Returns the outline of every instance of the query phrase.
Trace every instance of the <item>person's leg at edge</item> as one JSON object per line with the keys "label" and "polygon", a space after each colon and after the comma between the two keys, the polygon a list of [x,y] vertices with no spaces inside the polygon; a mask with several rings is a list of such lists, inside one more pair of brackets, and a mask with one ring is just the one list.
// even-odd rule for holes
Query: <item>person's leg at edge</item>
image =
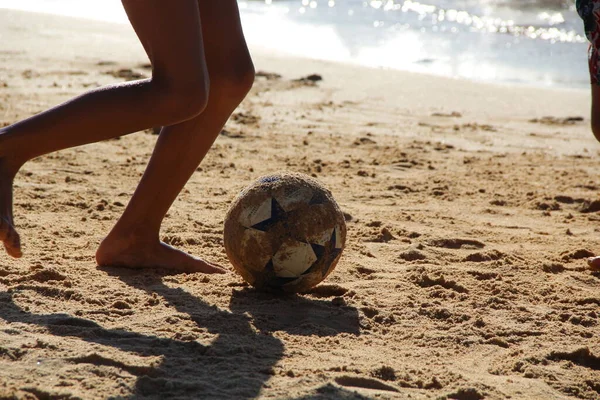
{"label": "person's leg at edge", "polygon": [[[593,82],[591,88],[592,95],[591,118],[591,125],[592,131],[597,140],[600,141],[600,86],[597,82]],[[595,271],[600,271],[600,256],[588,258],[587,262],[590,268]]]}
{"label": "person's leg at edge", "polygon": [[207,107],[199,116],[179,124],[164,127],[161,131],[156,147],[143,177],[123,215],[98,249],[97,258],[99,265],[156,266],[194,271],[211,269],[212,265],[174,249],[159,240],[158,233],[164,216],[190,177],[194,172],[218,136],[228,118],[250,90],[254,79],[254,69],[243,34],[236,0],[198,0],[202,24],[204,48],[211,83]]}
{"label": "person's leg at edge", "polygon": [[[600,42],[600,23],[598,11],[600,8],[600,0],[576,0],[576,8],[579,15],[583,19],[585,33],[590,43],[588,50],[588,57],[591,88],[591,130],[597,140],[600,141],[600,60],[599,56]],[[587,260],[588,264],[592,270],[600,271],[600,257],[592,257]]]}

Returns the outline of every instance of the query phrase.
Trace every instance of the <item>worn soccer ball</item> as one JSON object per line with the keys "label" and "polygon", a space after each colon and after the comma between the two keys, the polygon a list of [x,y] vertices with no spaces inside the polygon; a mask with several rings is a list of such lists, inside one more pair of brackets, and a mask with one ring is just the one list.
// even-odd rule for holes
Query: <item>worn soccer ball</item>
{"label": "worn soccer ball", "polygon": [[316,180],[306,175],[294,173],[281,173],[262,177],[243,190],[233,202],[225,218],[224,235],[224,242],[227,255],[235,270],[249,283],[259,289],[288,292],[305,292],[323,280],[332,272],[340,258],[345,245],[346,231],[344,216],[331,193]]}

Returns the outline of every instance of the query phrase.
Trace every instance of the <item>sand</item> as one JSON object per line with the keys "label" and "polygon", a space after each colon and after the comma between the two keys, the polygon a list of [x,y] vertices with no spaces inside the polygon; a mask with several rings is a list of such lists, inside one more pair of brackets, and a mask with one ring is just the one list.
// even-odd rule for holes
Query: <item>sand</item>
{"label": "sand", "polygon": [[[94,250],[127,204],[157,139],[150,131],[40,157],[24,166],[15,183],[15,216],[24,242],[25,258],[16,261],[0,255],[0,399],[206,398],[211,399],[537,399],[600,399],[600,275],[589,270],[584,259],[599,251],[599,147],[589,131],[589,96],[587,91],[494,85],[294,58],[253,48],[258,75],[255,86],[171,209],[161,237],[177,247],[226,266],[232,273],[220,276],[97,268]],[[348,244],[334,273],[311,293],[285,297],[260,293],[247,286],[228,264],[223,245],[223,217],[236,194],[258,176],[284,170],[312,174],[330,189],[347,216]],[[129,27],[0,10],[0,124],[10,124],[96,86],[148,75],[147,60]],[[320,74],[321,82],[296,81],[311,74]]]}

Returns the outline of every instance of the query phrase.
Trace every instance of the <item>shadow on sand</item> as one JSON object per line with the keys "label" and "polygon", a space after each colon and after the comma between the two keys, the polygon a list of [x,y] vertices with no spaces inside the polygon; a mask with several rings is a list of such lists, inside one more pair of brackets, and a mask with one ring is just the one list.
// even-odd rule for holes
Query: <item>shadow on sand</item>
{"label": "shadow on sand", "polygon": [[[114,268],[102,269],[131,286],[161,296],[179,315],[183,314],[197,326],[217,336],[211,344],[204,345],[192,339],[180,338],[181,340],[137,333],[120,329],[107,329],[91,320],[64,314],[39,315],[24,311],[13,302],[11,293],[0,293],[0,317],[6,321],[44,326],[51,334],[61,337],[76,337],[86,341],[112,347],[142,357],[160,357],[160,362],[150,366],[130,365],[95,354],[67,361],[119,368],[137,377],[134,393],[130,398],[176,398],[245,399],[258,397],[269,379],[278,372],[273,368],[284,355],[284,343],[272,334],[281,330],[291,335],[334,336],[341,333],[359,334],[358,311],[351,307],[337,307],[326,301],[297,296],[278,297],[249,289],[234,291],[227,311],[209,304],[180,288],[170,288],[163,283],[164,275],[154,272],[133,273]],[[325,399],[329,398],[358,399],[365,398],[332,385],[325,385],[303,399]]]}

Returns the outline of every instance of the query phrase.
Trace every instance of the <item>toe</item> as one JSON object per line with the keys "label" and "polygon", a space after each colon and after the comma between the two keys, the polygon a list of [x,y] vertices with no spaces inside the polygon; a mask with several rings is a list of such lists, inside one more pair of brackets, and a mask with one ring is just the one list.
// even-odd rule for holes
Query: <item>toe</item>
{"label": "toe", "polygon": [[590,267],[593,271],[600,271],[600,257],[592,257],[587,259],[587,262]]}
{"label": "toe", "polygon": [[227,272],[227,270],[221,267],[213,265],[210,265],[211,269],[211,273],[222,274],[226,274]]}
{"label": "toe", "polygon": [[20,258],[22,254],[19,234],[11,224],[3,218],[0,218],[0,241],[2,241],[7,252],[11,256],[15,258]]}
{"label": "toe", "polygon": [[9,245],[5,243],[5,249],[10,256],[14,258],[21,258],[23,255],[22,251],[20,248],[16,247],[9,246]]}
{"label": "toe", "polygon": [[186,272],[198,272],[208,274],[225,274],[227,271],[223,268],[215,264],[209,263],[204,261],[200,261],[189,267]]}

